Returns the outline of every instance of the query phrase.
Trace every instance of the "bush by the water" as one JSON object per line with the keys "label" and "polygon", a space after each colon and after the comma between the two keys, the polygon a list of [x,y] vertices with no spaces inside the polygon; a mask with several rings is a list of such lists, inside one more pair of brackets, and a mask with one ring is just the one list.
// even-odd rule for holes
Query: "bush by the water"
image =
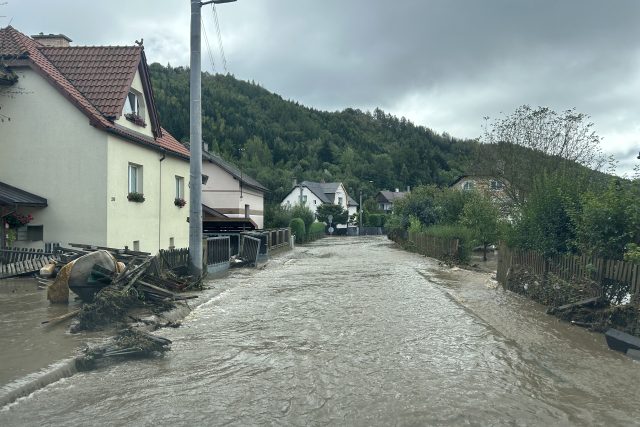
{"label": "bush by the water", "polygon": [[468,228],[461,225],[454,224],[452,225],[435,225],[424,229],[423,232],[427,235],[449,240],[458,239],[459,243],[459,251],[458,256],[460,262],[469,262],[471,252],[473,248],[473,232]]}
{"label": "bush by the water", "polygon": [[308,241],[315,240],[324,235],[326,226],[324,223],[320,222],[314,222],[309,228],[307,233]]}
{"label": "bush by the water", "polygon": [[289,225],[292,234],[295,235],[296,243],[300,243],[303,242],[306,236],[306,230],[304,221],[300,218],[293,218]]}

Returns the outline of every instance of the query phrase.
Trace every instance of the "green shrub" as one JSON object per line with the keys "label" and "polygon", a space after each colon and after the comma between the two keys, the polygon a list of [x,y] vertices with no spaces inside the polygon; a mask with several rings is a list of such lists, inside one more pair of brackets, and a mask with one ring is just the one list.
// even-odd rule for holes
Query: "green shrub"
{"label": "green shrub", "polygon": [[464,226],[455,224],[457,225],[436,225],[424,229],[424,233],[431,236],[448,239],[459,239],[459,260],[462,262],[469,262],[471,252],[473,248],[473,232]]}
{"label": "green shrub", "polygon": [[288,226],[291,228],[291,233],[295,235],[296,243],[302,243],[306,239],[305,224],[303,220],[299,218],[293,218]]}
{"label": "green shrub", "polygon": [[325,224],[321,222],[315,222],[309,227],[307,235],[307,241],[312,241],[324,236],[325,234]]}
{"label": "green shrub", "polygon": [[292,207],[291,212],[292,218],[298,218],[303,220],[305,226],[305,230],[308,230],[315,220],[315,216],[313,212],[305,205],[299,205],[299,204]]}

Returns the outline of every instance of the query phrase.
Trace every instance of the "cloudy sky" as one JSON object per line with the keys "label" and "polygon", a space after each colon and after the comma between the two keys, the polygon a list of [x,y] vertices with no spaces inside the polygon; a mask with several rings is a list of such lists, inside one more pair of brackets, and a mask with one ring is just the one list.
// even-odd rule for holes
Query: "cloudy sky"
{"label": "cloudy sky", "polygon": [[[573,108],[590,115],[598,134],[603,137],[603,151],[618,158],[618,173],[632,172],[640,146],[640,1],[632,0],[293,0],[242,0],[217,6],[228,71],[242,79],[253,80],[269,90],[306,105],[332,111],[349,107],[371,110],[376,107],[453,136],[475,138],[482,134],[483,116],[498,117],[522,104],[548,106],[558,111]],[[189,64],[189,0],[124,0],[94,1],[66,0],[0,0],[0,26],[11,25],[29,35],[41,32],[66,34],[77,44],[129,44],[143,37],[149,62],[175,65]],[[215,59],[216,72],[223,71],[211,6],[203,8],[204,23]],[[203,69],[213,70],[203,41]]]}

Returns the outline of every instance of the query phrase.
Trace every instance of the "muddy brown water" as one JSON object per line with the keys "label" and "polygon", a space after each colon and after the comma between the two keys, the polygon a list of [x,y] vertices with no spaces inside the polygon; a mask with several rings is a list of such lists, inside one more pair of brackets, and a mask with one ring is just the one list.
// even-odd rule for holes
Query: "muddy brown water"
{"label": "muddy brown water", "polygon": [[202,297],[208,298],[185,319],[181,328],[164,330],[160,334],[173,340],[173,350],[161,359],[133,361],[66,378],[0,410],[0,425],[310,425],[635,425],[640,415],[637,395],[640,388],[640,364],[607,349],[603,338],[545,315],[541,306],[497,288],[490,274],[442,267],[435,261],[397,249],[383,237],[328,238],[277,257],[263,270],[236,270]]}

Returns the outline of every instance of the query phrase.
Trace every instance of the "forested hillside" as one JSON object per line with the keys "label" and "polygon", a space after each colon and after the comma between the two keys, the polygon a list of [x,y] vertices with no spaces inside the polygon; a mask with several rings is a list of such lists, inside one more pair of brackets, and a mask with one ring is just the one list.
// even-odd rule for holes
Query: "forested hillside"
{"label": "forested hillside", "polygon": [[[273,191],[267,196],[269,201],[277,202],[290,190],[292,180],[343,181],[354,198],[361,189],[370,196],[380,189],[404,188],[424,184],[446,184],[466,169],[467,163],[473,155],[476,143],[438,134],[427,128],[415,125],[404,118],[397,118],[378,109],[372,112],[348,109],[338,112],[318,111],[284,99],[255,84],[239,80],[232,76],[212,75],[205,73],[202,79],[203,115],[203,139],[212,151],[235,163]],[[155,98],[162,124],[178,139],[187,142],[189,137],[189,69],[181,67],[173,68],[155,63],[150,66]]]}

